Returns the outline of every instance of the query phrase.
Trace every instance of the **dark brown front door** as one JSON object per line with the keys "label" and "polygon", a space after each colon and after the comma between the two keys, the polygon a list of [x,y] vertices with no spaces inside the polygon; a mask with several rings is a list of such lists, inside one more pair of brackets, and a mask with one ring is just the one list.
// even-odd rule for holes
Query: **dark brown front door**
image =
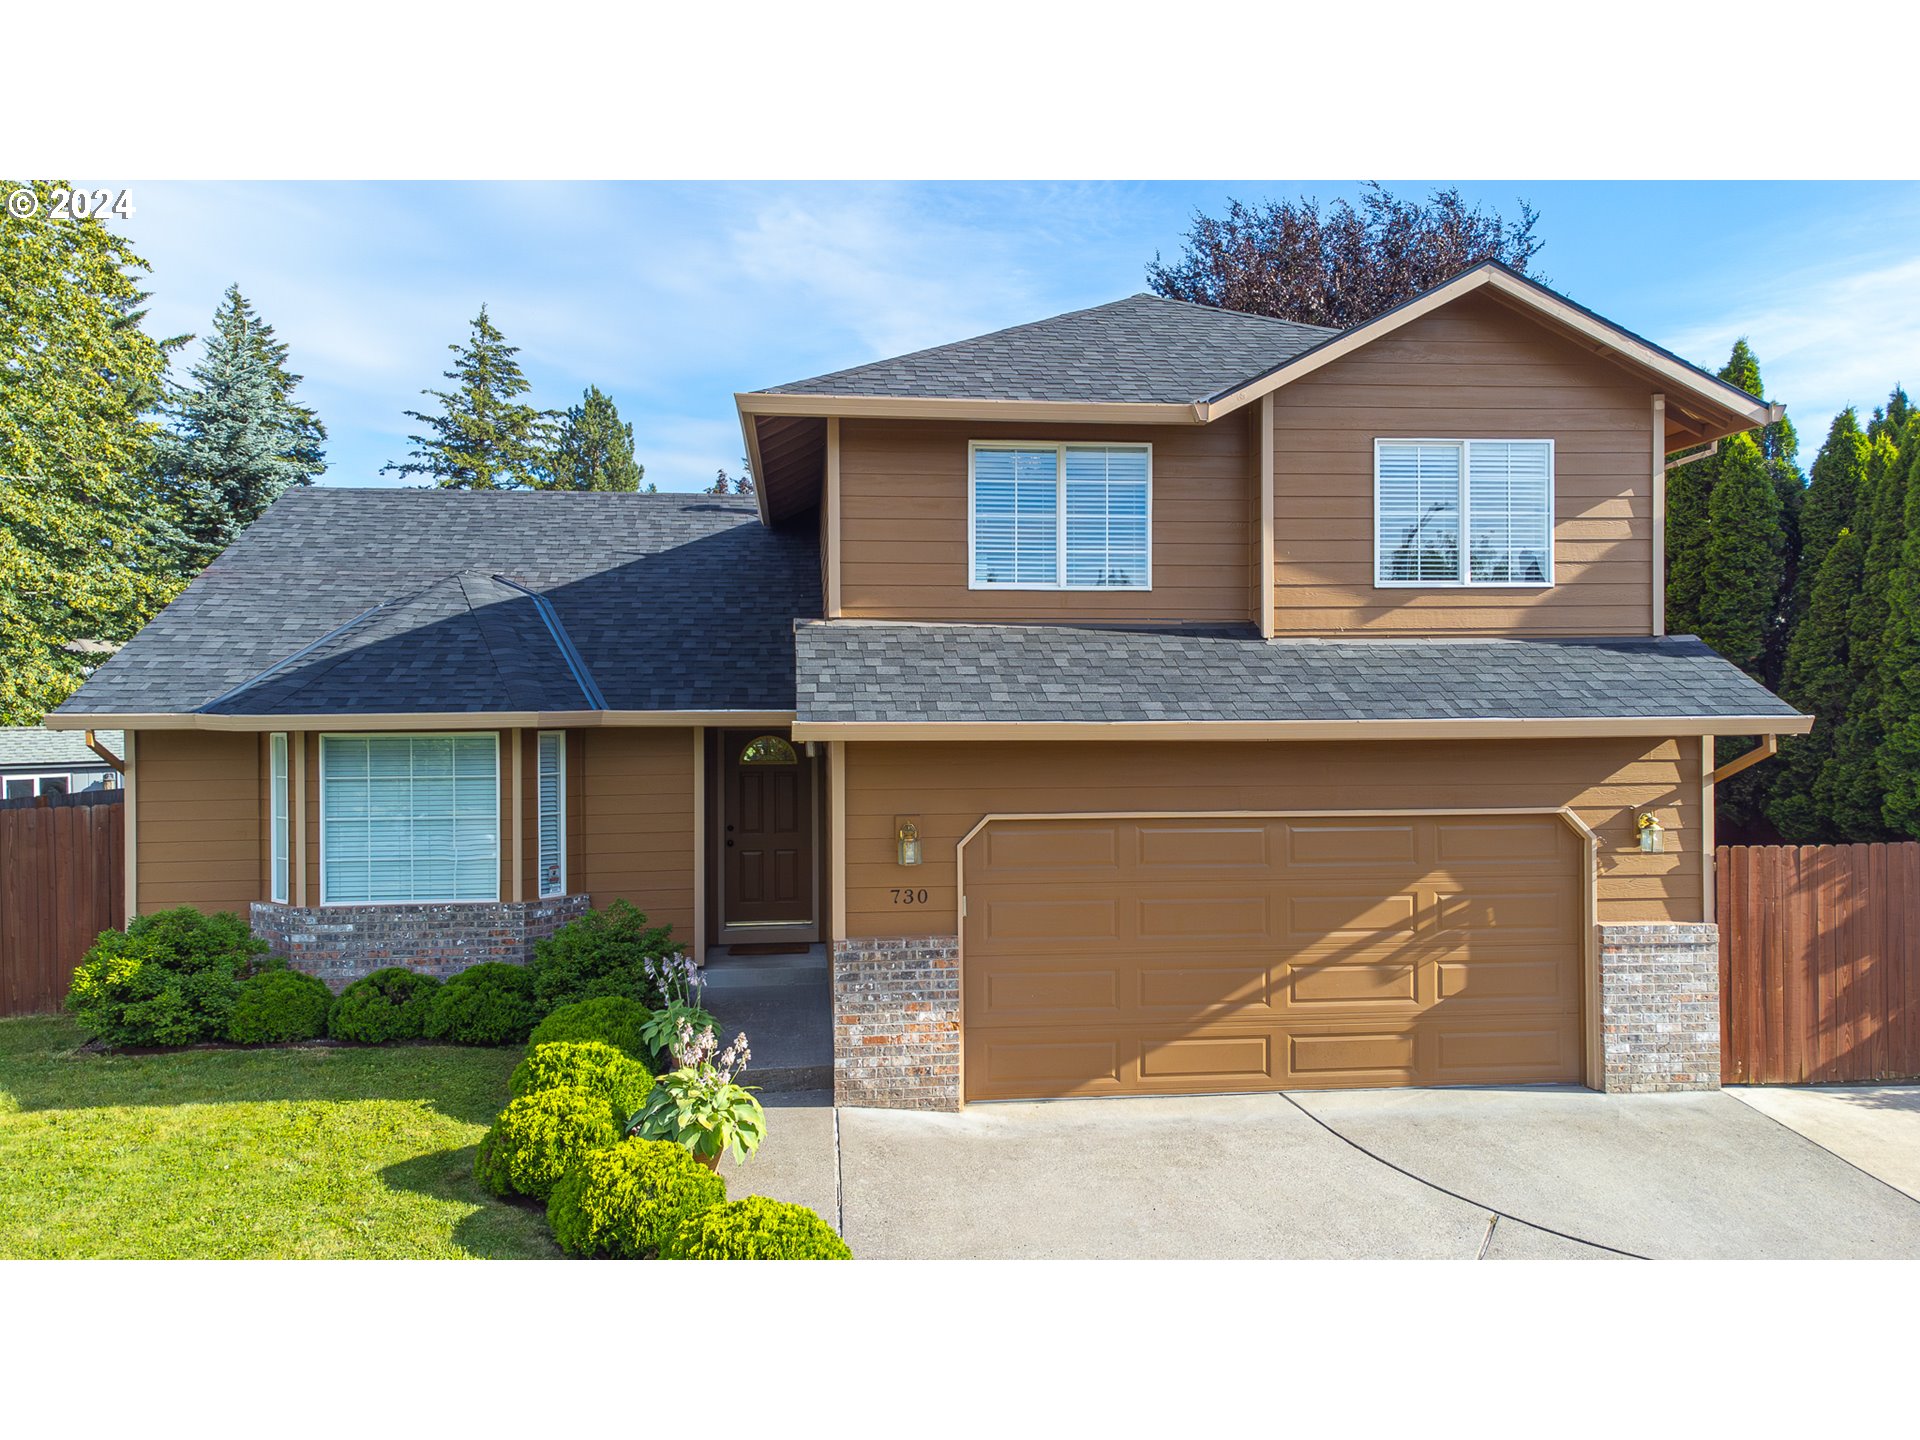
{"label": "dark brown front door", "polygon": [[813,766],[803,748],[778,735],[743,731],[725,733],[721,769],[723,779],[722,920],[727,927],[807,925],[814,920],[814,826]]}

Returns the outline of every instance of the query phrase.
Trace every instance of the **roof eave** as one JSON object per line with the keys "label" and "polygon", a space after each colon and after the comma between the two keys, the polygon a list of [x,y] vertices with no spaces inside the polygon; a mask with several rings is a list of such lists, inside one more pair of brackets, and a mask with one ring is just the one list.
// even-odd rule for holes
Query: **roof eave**
{"label": "roof eave", "polygon": [[514,728],[628,728],[738,725],[742,727],[787,725],[794,717],[793,710],[725,709],[684,710],[579,710],[525,711],[218,714],[188,712],[105,713],[57,712],[44,717],[48,729],[191,730],[241,732],[316,730],[366,731],[383,730],[405,731]]}
{"label": "roof eave", "polygon": [[1209,417],[1203,402],[1041,401],[967,397],[846,396],[757,392],[739,392],[734,396],[745,430],[750,416],[784,416],[818,418],[882,418],[1052,421],[1057,423],[1206,424]]}
{"label": "roof eave", "polygon": [[1169,721],[1112,722],[1072,721],[904,721],[890,722],[794,720],[791,732],[795,740],[928,741],[1163,740],[1197,742],[1257,740],[1383,740],[1674,737],[1704,735],[1805,734],[1813,727],[1814,716],[1690,716],[1659,717],[1540,717],[1343,720]]}

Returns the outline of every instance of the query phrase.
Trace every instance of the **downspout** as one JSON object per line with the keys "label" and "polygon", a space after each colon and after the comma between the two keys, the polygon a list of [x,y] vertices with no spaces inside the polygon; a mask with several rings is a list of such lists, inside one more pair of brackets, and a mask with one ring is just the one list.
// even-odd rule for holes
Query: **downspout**
{"label": "downspout", "polygon": [[1708,778],[1710,784],[1716,784],[1750,767],[1776,755],[1779,747],[1778,734],[1769,733],[1760,737],[1761,743],[1752,750],[1744,753],[1733,760],[1712,770]]}
{"label": "downspout", "polygon": [[108,763],[117,773],[123,776],[126,772],[125,761],[97,741],[95,729],[89,728],[84,731],[84,741],[87,747]]}

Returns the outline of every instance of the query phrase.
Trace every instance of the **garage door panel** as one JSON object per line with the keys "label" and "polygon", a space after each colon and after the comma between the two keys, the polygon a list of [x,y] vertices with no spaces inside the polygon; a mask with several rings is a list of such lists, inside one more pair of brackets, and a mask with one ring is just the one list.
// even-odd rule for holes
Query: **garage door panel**
{"label": "garage door panel", "polygon": [[1328,867],[1350,872],[1359,869],[1403,868],[1417,864],[1419,845],[1414,826],[1410,823],[1367,820],[1330,820],[1322,821],[1294,820],[1283,822],[1287,837],[1286,852],[1288,867],[1295,870]]}
{"label": "garage door panel", "polygon": [[1567,1081],[1580,1079],[1585,848],[1555,815],[1108,820],[1059,826],[1060,850],[1048,850],[1049,822],[1018,822],[1019,846],[997,845],[995,867],[967,866],[963,1025],[965,1094],[973,1100],[1135,1093],[1196,1093],[1322,1087]]}
{"label": "garage door panel", "polygon": [[1008,822],[994,826],[986,835],[983,878],[993,878],[1003,872],[1015,876],[1051,875],[1061,871],[1118,871],[1119,837],[1112,823],[1047,822],[1043,825]]}

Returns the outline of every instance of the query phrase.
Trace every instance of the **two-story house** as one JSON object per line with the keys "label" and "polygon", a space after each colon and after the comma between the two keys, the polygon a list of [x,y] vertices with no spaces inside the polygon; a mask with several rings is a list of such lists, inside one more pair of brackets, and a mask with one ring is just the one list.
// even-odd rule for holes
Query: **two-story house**
{"label": "two-story house", "polygon": [[1613,1090],[1717,1085],[1718,964],[1712,917],[1714,736],[1804,732],[1811,723],[1693,639],[1662,635],[1666,456],[1768,422],[1768,406],[1513,272],[1487,264],[1344,333],[1142,296],[735,399],[758,498],[312,489],[288,494],[51,720],[126,731],[129,905],[246,909],[280,951],[335,982],[390,962],[440,969],[518,955],[584,906],[627,897],[709,953],[770,938],[830,948],[840,1101],[949,1108],[969,1099],[1357,1086],[1572,1082]]}

